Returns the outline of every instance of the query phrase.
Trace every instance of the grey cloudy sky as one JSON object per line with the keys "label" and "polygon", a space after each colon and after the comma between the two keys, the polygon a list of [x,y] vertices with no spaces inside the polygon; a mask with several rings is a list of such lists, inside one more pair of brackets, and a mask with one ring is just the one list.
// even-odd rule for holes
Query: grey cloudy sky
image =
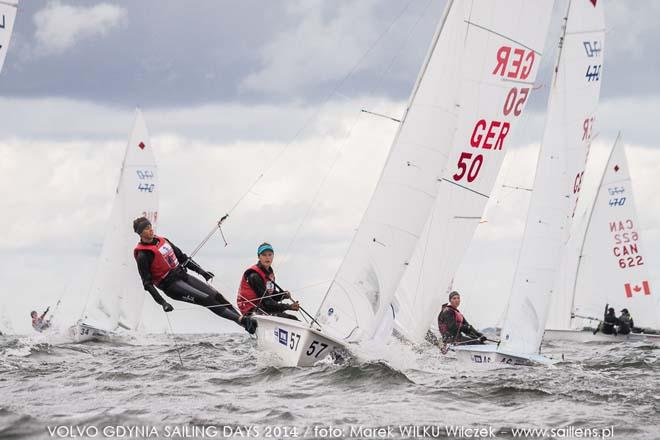
{"label": "grey cloudy sky", "polygon": [[[339,263],[373,188],[396,127],[386,120],[360,115],[361,107],[399,116],[409,94],[445,2],[441,0],[282,1],[166,0],[114,1],[82,0],[39,1],[22,0],[0,85],[0,227],[6,233],[0,240],[1,297],[14,297],[5,308],[17,330],[28,331],[27,312],[34,305],[51,303],[64,293],[69,300],[63,317],[73,319],[81,308],[100,247],[134,106],[142,106],[151,132],[161,175],[161,231],[186,250],[194,247],[219,215],[235,202],[263,169],[269,170],[226,227],[232,243],[226,249],[216,240],[199,257],[218,274],[218,283],[231,298],[243,267],[252,262],[255,243],[268,239],[282,249],[280,273],[287,287],[318,285],[299,294],[315,305]],[[603,149],[620,128],[638,155],[630,164],[640,177],[635,187],[649,207],[640,216],[655,249],[660,242],[652,166],[659,165],[657,149],[660,63],[655,42],[660,40],[660,2],[611,0],[606,3],[607,41],[599,129]],[[514,253],[526,202],[521,198],[502,225],[499,246],[491,231],[480,231],[474,244],[501,250],[503,239]],[[517,144],[522,147],[540,140],[545,87],[532,100],[525,130],[520,130]],[[181,331],[216,330],[219,324],[216,319],[192,311],[175,314],[174,326]],[[547,82],[565,0],[556,4],[540,85]],[[492,289],[507,289],[502,260],[494,249],[483,273]],[[145,316],[147,330],[163,330],[162,318],[149,302]],[[524,156],[530,165],[509,179],[529,180],[534,154]]]}

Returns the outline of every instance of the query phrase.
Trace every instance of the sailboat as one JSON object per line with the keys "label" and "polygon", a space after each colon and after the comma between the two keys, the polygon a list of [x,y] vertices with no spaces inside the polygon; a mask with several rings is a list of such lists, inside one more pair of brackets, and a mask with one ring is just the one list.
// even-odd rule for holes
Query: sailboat
{"label": "sailboat", "polygon": [[135,331],[140,321],[145,295],[132,253],[137,239],[131,224],[136,217],[146,216],[156,229],[158,221],[158,177],[154,154],[142,112],[138,109],[125,153],[110,217],[88,301],[81,317],[77,324],[70,328],[71,336],[78,342],[106,337],[120,329]]}
{"label": "sailboat", "polygon": [[0,0],[0,72],[2,71],[14,25],[16,14],[17,12],[18,0]]}
{"label": "sailboat", "polygon": [[[17,9],[18,0],[13,1],[0,1],[0,68],[0,72],[2,71],[14,25]],[[7,316],[4,307],[2,305],[3,301],[0,297],[0,307],[4,308],[0,311],[0,335],[13,332],[11,325],[11,322]]]}
{"label": "sailboat", "polygon": [[[553,2],[503,1],[484,0],[472,1],[457,0],[448,2],[416,82],[378,183],[348,251],[315,316],[315,328],[267,316],[258,316],[258,345],[275,352],[289,365],[308,365],[313,342],[297,345],[291,342],[291,334],[302,334],[301,339],[307,341],[307,332],[328,337],[335,350],[352,349],[360,344],[381,343],[390,337],[396,312],[392,304],[397,287],[432,213],[447,217],[456,238],[451,243],[456,252],[463,252],[466,248],[491,190],[502,162],[508,139],[523,110],[537,73]],[[288,342],[281,334],[289,335]]]}
{"label": "sailboat", "polygon": [[[560,290],[552,306],[545,337],[585,341],[660,340],[660,299],[651,282],[648,269],[650,263],[644,248],[636,210],[631,179],[624,146],[619,135],[612,148],[588,216],[584,232],[580,237],[578,251],[566,257],[571,261],[577,260],[574,271],[570,272],[564,291]],[[608,305],[618,310],[628,308],[638,330],[626,335],[610,335],[592,331],[602,319],[603,308]],[[573,251],[569,246],[565,252]]]}
{"label": "sailboat", "polygon": [[454,347],[460,359],[477,364],[502,364],[511,365],[550,364],[555,362],[539,353],[563,248],[568,240],[572,219],[577,203],[593,131],[594,116],[599,99],[604,47],[604,14],[601,0],[571,0],[569,2],[549,99],[546,122],[524,234],[513,284],[500,336],[500,344],[494,345]]}

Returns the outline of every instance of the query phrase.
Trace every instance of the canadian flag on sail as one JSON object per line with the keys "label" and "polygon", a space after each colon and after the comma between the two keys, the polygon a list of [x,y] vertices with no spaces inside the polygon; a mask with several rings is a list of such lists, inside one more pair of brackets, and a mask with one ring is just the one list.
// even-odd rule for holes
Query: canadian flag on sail
{"label": "canadian flag on sail", "polygon": [[642,291],[643,289],[644,295],[649,295],[651,294],[648,281],[643,281],[642,283],[642,287],[641,287],[636,284],[632,288],[630,283],[627,283],[624,285],[627,298],[631,298],[633,295],[633,293],[638,293]]}

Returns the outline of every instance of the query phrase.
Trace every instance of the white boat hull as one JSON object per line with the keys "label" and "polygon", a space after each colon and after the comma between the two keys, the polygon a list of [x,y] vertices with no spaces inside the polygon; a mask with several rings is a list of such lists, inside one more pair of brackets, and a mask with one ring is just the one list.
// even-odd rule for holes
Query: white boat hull
{"label": "white boat hull", "polygon": [[106,341],[110,338],[110,333],[104,330],[99,329],[87,324],[80,322],[75,325],[69,328],[69,334],[75,343],[81,343],[94,340],[97,341]]}
{"label": "white boat hull", "polygon": [[457,359],[463,363],[486,368],[499,368],[521,366],[544,365],[551,365],[558,362],[540,355],[513,354],[505,353],[498,351],[497,345],[490,344],[484,345],[467,345],[451,347],[456,354]]}
{"label": "white boat hull", "polygon": [[594,335],[592,331],[588,330],[546,330],[544,334],[544,340],[549,341],[561,340],[566,341],[583,342],[610,342],[615,343],[640,341],[651,342],[658,344],[660,343],[660,334],[631,333],[627,335],[610,335],[599,332]]}
{"label": "white boat hull", "polygon": [[263,316],[258,315],[254,316],[258,326],[256,332],[258,348],[275,354],[281,361],[283,366],[292,367],[306,367],[311,366],[330,355],[336,356],[348,351],[345,343],[322,333],[321,331],[314,329],[303,323],[289,319],[270,316]]}

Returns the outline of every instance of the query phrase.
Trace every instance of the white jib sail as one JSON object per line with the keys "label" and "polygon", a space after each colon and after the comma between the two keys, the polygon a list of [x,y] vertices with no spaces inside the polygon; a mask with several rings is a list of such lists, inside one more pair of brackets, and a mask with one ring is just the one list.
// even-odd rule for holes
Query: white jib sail
{"label": "white jib sail", "polygon": [[517,268],[501,334],[500,350],[507,353],[532,354],[539,350],[563,249],[568,239],[572,219],[577,202],[592,134],[594,117],[599,98],[602,71],[604,43],[604,18],[602,0],[571,0],[569,4],[564,34],[561,43],[549,100],[545,129]]}
{"label": "white jib sail", "polygon": [[[532,5],[524,1],[461,1],[448,2],[444,17],[436,32],[377,187],[347,254],[319,310],[319,317],[340,336],[352,340],[371,338],[391,313],[392,299],[434,206],[440,188],[447,193],[443,199],[454,204],[453,197],[464,198],[463,193],[470,193],[480,199],[491,190],[488,180],[493,179],[499,169],[511,122],[521,112],[537,71],[546,30],[543,24],[549,20],[552,2],[546,1]],[[465,214],[472,216],[481,204],[479,200],[474,207],[465,201]]]}
{"label": "white jib sail", "polygon": [[99,329],[111,331],[119,327],[135,331],[140,321],[145,295],[133,255],[133,249],[138,239],[132,228],[132,223],[135,218],[142,216],[149,218],[156,230],[158,218],[158,188],[157,169],[153,151],[144,119],[141,112],[137,109],[135,121],[126,150],[116,194],[108,226],[105,231],[105,237],[101,254],[92,286],[90,300],[86,308],[84,322]]}
{"label": "white jib sail", "polygon": [[[411,342],[421,343],[447,295],[447,291],[477,227],[501,166],[508,142],[523,112],[534,83],[540,63],[553,3],[543,2],[532,6],[527,3],[513,2],[472,7],[469,32],[479,33],[482,39],[472,57],[466,58],[464,76],[481,69],[480,86],[475,88],[476,79],[470,78],[469,85],[462,87],[460,123],[453,142],[452,156],[442,174],[442,183],[431,214],[414,254],[396,293],[396,329]],[[515,69],[520,65],[518,56],[522,57],[525,72]],[[500,63],[508,57],[506,68]],[[493,16],[493,6],[499,12]]]}
{"label": "white jib sail", "polygon": [[2,71],[14,25],[17,10],[18,0],[8,1],[10,0],[2,0],[0,3],[0,72]]}
{"label": "white jib sail", "polygon": [[[584,239],[580,261],[576,275],[575,289],[572,293],[573,307],[571,311],[577,315],[601,318],[606,304],[618,311],[625,307],[629,310],[637,327],[660,329],[660,296],[653,289],[648,271],[649,261],[643,247],[629,170],[624,146],[619,137],[614,145],[605,169],[601,183],[598,189]],[[577,318],[574,327],[583,321]]]}

